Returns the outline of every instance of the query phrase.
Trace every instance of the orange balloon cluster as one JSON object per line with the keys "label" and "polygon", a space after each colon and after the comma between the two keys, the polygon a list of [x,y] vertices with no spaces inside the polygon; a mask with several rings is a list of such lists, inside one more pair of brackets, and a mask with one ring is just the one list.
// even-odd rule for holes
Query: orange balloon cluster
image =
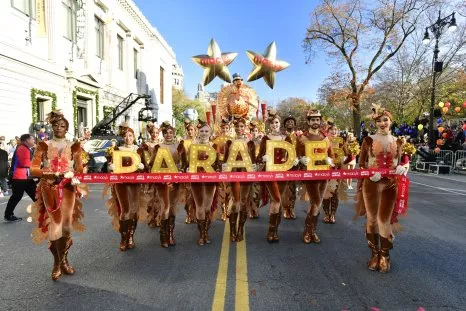
{"label": "orange balloon cluster", "polygon": [[448,107],[443,107],[442,110],[444,113],[447,113],[449,109]]}
{"label": "orange balloon cluster", "polygon": [[440,146],[443,145],[443,140],[442,139],[438,139],[436,142],[436,144]]}
{"label": "orange balloon cluster", "polygon": [[444,130],[444,129],[441,125],[439,128],[438,126],[438,130],[441,134]]}
{"label": "orange balloon cluster", "polygon": [[455,107],[455,112],[459,113],[461,110],[461,108],[459,107]]}

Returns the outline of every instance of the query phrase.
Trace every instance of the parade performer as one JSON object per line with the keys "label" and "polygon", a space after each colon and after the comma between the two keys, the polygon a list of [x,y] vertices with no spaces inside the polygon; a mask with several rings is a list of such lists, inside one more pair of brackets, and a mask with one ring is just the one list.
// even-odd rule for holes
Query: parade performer
{"label": "parade performer", "polygon": [[[244,227],[247,217],[247,211],[248,201],[252,185],[250,182],[232,182],[231,185],[233,199],[233,203],[231,211],[229,215],[230,229],[230,240],[233,242],[240,242],[244,240]],[[235,129],[235,141],[241,141],[246,144],[249,156],[252,162],[255,163],[255,145],[246,134],[247,122],[245,118],[241,116],[233,116],[233,121]],[[230,149],[233,142],[233,140],[229,140],[226,145],[226,150],[224,159],[225,163],[231,151]],[[247,168],[235,168],[233,172],[245,172]],[[239,161],[243,160],[239,153],[235,161]],[[238,221],[238,227],[236,226]]]}
{"label": "parade performer", "polygon": [[[121,238],[119,246],[120,251],[124,251],[132,249],[136,246],[134,238],[135,231],[137,227],[139,216],[141,220],[146,221],[146,214],[147,210],[140,203],[141,185],[134,183],[116,183],[111,186],[111,197],[107,202],[109,215],[113,217],[113,224],[114,228],[119,230]],[[119,134],[123,139],[123,145],[118,147],[114,147],[113,151],[132,151],[142,155],[142,150],[138,146],[134,144],[135,140],[135,135],[133,129],[124,124],[120,127]],[[123,166],[131,165],[131,159],[123,157],[122,162]],[[108,166],[109,173],[114,169],[111,157]],[[140,171],[144,171],[144,165],[140,162],[138,169]]]}
{"label": "parade performer", "polygon": [[[73,177],[75,173],[82,173],[83,169],[80,142],[73,143],[65,138],[69,125],[61,111],[53,111],[47,115],[46,121],[51,124],[54,135],[52,140],[38,142],[31,168],[31,175],[40,178],[36,193],[36,201],[33,207],[33,215],[39,227],[34,230],[32,235],[35,242],[38,243],[47,238],[50,242],[49,248],[54,258],[54,262],[51,277],[54,281],[58,280],[62,273],[72,275],[75,271],[68,261],[68,252],[73,243],[70,231],[84,231],[85,227],[80,223],[83,215],[78,189],[79,180]],[[81,194],[87,190],[80,184]]]}
{"label": "parade performer", "polygon": [[[279,116],[274,109],[269,109],[267,121],[269,125],[270,133],[264,136],[261,142],[259,154],[256,160],[257,164],[265,169],[264,162],[273,161],[277,164],[286,162],[286,153],[281,149],[277,149],[272,160],[266,154],[266,144],[267,140],[281,140],[291,143],[289,137],[280,133],[280,127],[281,121]],[[267,235],[267,239],[269,243],[279,242],[278,229],[281,219],[280,214],[281,200],[284,192],[287,186],[287,182],[267,181],[265,184],[271,198],[269,214],[269,227]]]}
{"label": "parade performer", "polygon": [[[375,271],[379,271],[383,273],[389,272],[391,263],[389,255],[389,250],[393,248],[393,240],[391,220],[397,197],[397,177],[383,177],[377,172],[371,177],[359,180],[358,185],[357,207],[359,216],[365,214],[367,218],[366,231],[366,236],[368,245],[372,252],[371,258],[368,262],[368,269]],[[406,168],[400,165],[400,158],[402,154],[401,145],[401,140],[393,136],[390,131],[390,127],[393,121],[391,113],[387,110],[377,105],[373,105],[371,117],[375,122],[377,129],[377,133],[364,138],[361,148],[359,163],[359,167],[365,169],[386,169],[395,170],[396,174],[401,175],[406,172]]]}
{"label": "parade performer", "polygon": [[[147,183],[149,184],[142,185],[144,186],[147,199],[148,226],[152,228],[160,227],[161,215],[160,211],[161,209],[161,205],[160,200],[156,192],[156,184]],[[159,129],[153,122],[149,121],[146,126],[146,134],[149,136],[145,143],[143,143],[141,147],[142,151],[141,161],[147,169],[150,160],[154,153],[154,148],[159,142]]]}
{"label": "parade performer", "polygon": [[[320,239],[317,233],[316,227],[322,201],[328,184],[328,180],[311,180],[305,181],[303,183],[310,198],[310,206],[308,210],[304,228],[303,239],[304,243],[320,243]],[[307,166],[310,160],[305,154],[305,143],[308,141],[326,141],[328,148],[325,150],[328,156],[326,161],[318,164],[327,164],[333,167],[333,162],[332,160],[333,154],[331,146],[329,141],[325,134],[320,130],[321,128],[322,116],[319,110],[311,110],[308,112],[307,117],[309,128],[307,132],[300,136],[297,145],[297,155],[300,159],[300,161],[303,166]]]}
{"label": "parade performer", "polygon": [[[220,120],[220,133],[212,139],[213,142],[216,146],[216,150],[219,156],[219,160],[222,161],[224,160],[225,148],[227,141],[231,140],[232,136],[230,131],[231,121],[225,117]],[[231,190],[230,183],[221,182],[218,186],[217,192],[217,200],[222,212],[221,217],[222,221],[226,221],[228,215],[228,211],[231,199]]]}
{"label": "parade performer", "polygon": [[[261,182],[254,182],[252,184],[248,201],[248,218],[255,219],[259,217],[259,212],[258,210],[260,206],[261,202]],[[261,125],[258,121],[254,120],[249,123],[249,129],[251,137],[250,142],[254,143],[254,150],[255,150],[253,159],[256,159],[259,153],[262,136],[259,128]],[[254,164],[257,161],[253,161]]]}
{"label": "parade performer", "polygon": [[[328,182],[327,187],[322,204],[323,209],[324,213],[324,223],[328,223],[333,224],[336,222],[336,212],[338,207],[340,196],[340,190],[342,186],[342,180],[338,179],[333,179]],[[334,154],[333,161],[335,165],[334,169],[341,169],[344,161],[349,155],[346,143],[344,142],[342,137],[339,137],[339,130],[337,126],[332,122],[328,120],[327,136],[334,151],[341,150],[341,154],[339,156],[336,151]]]}
{"label": "parade performer", "polygon": [[[179,201],[181,183],[158,183],[156,186],[158,196],[162,204],[160,234],[160,240],[161,246],[165,248],[176,245],[176,241],[174,237],[174,233],[176,213],[176,207]],[[187,167],[187,162],[186,153],[183,140],[178,144],[176,143],[175,134],[175,129],[167,120],[161,124],[161,129],[163,136],[163,142],[155,146],[154,149],[153,155],[149,164],[150,171],[151,170],[158,152],[163,148],[168,149],[174,161],[175,166],[182,171]]]}
{"label": "parade performer", "polygon": [[[347,143],[349,147],[350,151],[350,155],[345,159],[344,164],[346,169],[355,169],[356,163],[356,157],[359,153],[359,145],[357,140],[353,133],[348,133],[347,139]],[[353,189],[352,184],[352,179],[348,179],[346,180],[348,189],[352,190]],[[357,151],[357,153],[355,152],[351,152],[353,151]]]}
{"label": "parade performer", "polygon": [[[202,246],[206,244],[210,244],[211,242],[208,232],[212,218],[211,213],[211,209],[217,185],[216,183],[192,183],[191,185],[193,197],[195,202],[197,223],[200,235],[198,242],[197,240],[198,245]],[[215,144],[210,141],[212,131],[210,126],[206,122],[199,120],[197,125],[198,131],[198,138],[195,144],[208,145],[217,150]],[[213,166],[214,170],[219,171],[219,156],[217,153],[217,157]],[[199,152],[198,156],[198,160],[207,160],[207,155],[203,152]],[[198,168],[198,172],[204,172],[203,168]]]}
{"label": "parade performer", "polygon": [[[185,223],[187,224],[196,223],[196,212],[195,205],[190,184],[184,182],[183,186],[185,187],[185,208],[186,214]],[[191,120],[187,119],[184,122],[186,134],[184,141],[184,147],[186,151],[186,154],[189,154],[189,148],[191,144],[196,140],[197,133],[196,126]]]}
{"label": "parade performer", "polygon": [[[297,181],[293,180],[294,181],[288,181],[287,188],[285,194],[283,210],[283,218],[288,219],[296,219],[295,208]],[[282,122],[285,128],[286,133],[289,137],[295,149],[296,149],[298,135],[295,131],[297,122],[295,118],[290,115]]]}

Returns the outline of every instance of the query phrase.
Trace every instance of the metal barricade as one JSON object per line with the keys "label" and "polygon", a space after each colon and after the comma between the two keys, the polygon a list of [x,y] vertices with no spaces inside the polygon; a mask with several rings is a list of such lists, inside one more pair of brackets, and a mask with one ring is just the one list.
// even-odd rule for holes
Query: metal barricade
{"label": "metal barricade", "polygon": [[453,167],[454,172],[466,172],[466,150],[459,150],[455,152],[454,165],[454,169]]}
{"label": "metal barricade", "polygon": [[455,153],[452,152],[454,151],[448,150],[440,150],[438,153],[434,151],[430,151],[430,153],[434,156],[435,156],[437,164],[450,166],[452,170],[455,166]]}

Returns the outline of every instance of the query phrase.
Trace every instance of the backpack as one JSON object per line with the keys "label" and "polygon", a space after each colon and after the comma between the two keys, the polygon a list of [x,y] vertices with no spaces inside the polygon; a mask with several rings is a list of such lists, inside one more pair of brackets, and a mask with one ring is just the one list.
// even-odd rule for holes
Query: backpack
{"label": "backpack", "polygon": [[8,176],[7,178],[9,182],[11,182],[13,178],[15,162],[16,160],[16,150],[18,149],[15,149],[15,150],[12,157],[11,161],[11,165],[9,167]]}

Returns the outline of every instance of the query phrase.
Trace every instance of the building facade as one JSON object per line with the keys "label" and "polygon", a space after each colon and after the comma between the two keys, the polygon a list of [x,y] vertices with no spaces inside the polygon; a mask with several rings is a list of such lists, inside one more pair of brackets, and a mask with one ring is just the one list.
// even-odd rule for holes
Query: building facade
{"label": "building facade", "polygon": [[183,82],[184,78],[183,68],[176,63],[173,65],[172,71],[173,85],[174,88],[179,90],[183,90],[184,86]]}
{"label": "building facade", "polygon": [[[47,113],[56,108],[62,110],[70,123],[70,136],[81,136],[83,128],[91,129],[105,116],[110,114],[120,105],[119,111],[128,108],[114,123],[118,124],[125,120],[139,135],[145,125],[138,120],[138,112],[149,105],[152,114],[159,122],[172,119],[172,72],[176,59],[172,49],[160,34],[147,20],[132,0],[0,0],[0,23],[3,29],[0,35],[0,134],[9,138],[33,131],[41,126]],[[151,95],[148,101],[141,99],[136,101],[137,95],[132,94]]]}

